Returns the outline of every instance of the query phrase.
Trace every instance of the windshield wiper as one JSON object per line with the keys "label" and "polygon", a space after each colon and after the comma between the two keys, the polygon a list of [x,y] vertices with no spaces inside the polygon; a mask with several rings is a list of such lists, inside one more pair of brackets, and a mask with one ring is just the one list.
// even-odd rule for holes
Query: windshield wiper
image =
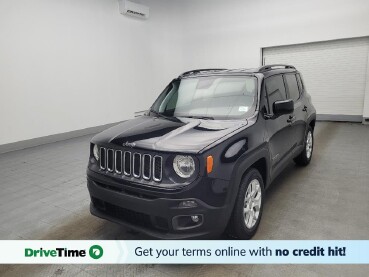
{"label": "windshield wiper", "polygon": [[[178,119],[175,117],[171,116],[167,116],[161,113],[154,110],[149,110],[149,112],[154,114],[159,117],[162,117],[168,119]],[[214,119],[213,117],[205,116],[179,116],[181,117],[197,119],[211,120],[215,120]]]}
{"label": "windshield wiper", "polygon": [[158,112],[151,109],[150,108],[149,112],[154,114],[160,117],[167,117],[162,114]]}
{"label": "windshield wiper", "polygon": [[173,121],[180,121],[175,117],[171,116],[167,116],[161,113],[150,109],[149,112],[154,114],[158,117],[160,117]]}
{"label": "windshield wiper", "polygon": [[211,120],[215,120],[214,119],[213,117],[205,116],[184,116],[182,117],[197,119]]}

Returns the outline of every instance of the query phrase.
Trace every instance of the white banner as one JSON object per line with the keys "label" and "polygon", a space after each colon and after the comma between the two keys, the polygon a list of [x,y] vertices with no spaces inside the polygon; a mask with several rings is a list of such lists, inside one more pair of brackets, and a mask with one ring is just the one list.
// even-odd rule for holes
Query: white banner
{"label": "white banner", "polygon": [[267,264],[369,264],[369,241],[352,241],[348,240],[344,241],[327,240],[323,241],[258,241],[254,240],[246,241],[225,240],[221,241],[196,240],[188,241],[140,241],[134,240],[130,241],[92,240],[1,240],[0,245],[0,264],[133,264]]}

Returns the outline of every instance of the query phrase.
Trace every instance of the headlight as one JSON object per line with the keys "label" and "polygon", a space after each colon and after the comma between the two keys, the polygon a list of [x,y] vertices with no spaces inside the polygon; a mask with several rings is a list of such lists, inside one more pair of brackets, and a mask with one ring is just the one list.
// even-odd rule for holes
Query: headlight
{"label": "headlight", "polygon": [[195,171],[195,163],[192,157],[190,156],[177,155],[174,159],[173,163],[173,167],[175,171],[180,177],[184,178],[188,178],[192,176]]}
{"label": "headlight", "polygon": [[96,160],[99,161],[99,149],[97,145],[95,144],[93,148],[93,154]]}

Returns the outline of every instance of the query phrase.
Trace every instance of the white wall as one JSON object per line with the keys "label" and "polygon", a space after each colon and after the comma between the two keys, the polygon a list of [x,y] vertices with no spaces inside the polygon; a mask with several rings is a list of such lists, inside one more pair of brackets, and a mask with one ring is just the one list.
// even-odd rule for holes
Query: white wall
{"label": "white wall", "polygon": [[368,54],[367,61],[367,66],[368,64],[367,73],[366,72],[367,76],[365,87],[364,105],[363,110],[363,115],[364,121],[363,123],[369,124],[366,120],[369,119],[369,56]]}
{"label": "white wall", "polygon": [[256,67],[260,65],[260,48],[269,46],[284,45],[369,35],[369,1],[365,0],[311,0],[307,1],[285,0],[232,0],[228,1],[220,0],[187,0],[182,3],[186,23],[184,36],[186,68],[219,67]]}
{"label": "white wall", "polygon": [[369,19],[367,15],[369,0],[315,0],[307,1],[283,0],[136,0],[149,6],[151,14],[149,20],[139,20],[119,14],[118,0],[0,0],[0,145],[119,121],[132,117],[135,111],[146,109],[169,81],[183,71],[195,68],[222,67],[234,68],[260,66],[260,47],[317,41],[369,35]]}
{"label": "white wall", "polygon": [[146,99],[149,107],[170,81],[179,75],[184,71],[184,59],[186,58],[183,52],[185,48],[183,44],[183,25],[185,24],[181,9],[182,3],[178,0],[147,0],[149,6],[155,8],[150,10],[150,22],[149,26],[150,46],[149,52],[152,66],[150,74],[152,79],[152,86],[150,89],[150,93]]}
{"label": "white wall", "polygon": [[[146,21],[119,14],[118,0],[0,0],[0,145],[13,142],[116,122],[132,117],[135,111],[146,109],[160,91],[169,72],[176,70],[171,68],[175,39],[170,36],[172,30],[164,25],[162,18],[166,7],[170,8],[169,1],[139,1],[150,6],[152,16]],[[159,68],[163,68],[164,74],[159,74]]]}
{"label": "white wall", "polygon": [[318,115],[346,115],[334,118],[345,120],[349,119],[357,121],[362,121],[364,103],[365,101],[365,89],[367,78],[368,59],[369,49],[369,37],[362,37],[358,38],[343,39],[293,45],[266,48],[263,53],[264,62],[267,64],[275,64],[279,63],[292,64],[298,68],[302,73],[306,88],[311,96]]}
{"label": "white wall", "polygon": [[[228,1],[222,0],[189,0],[181,2],[181,11],[185,21],[183,43],[184,47],[184,69],[218,67],[234,68],[247,67],[260,67],[261,48],[270,46],[285,45],[365,36],[369,36],[369,0],[311,0],[307,1],[285,0],[232,0]],[[364,116],[369,116],[369,94],[367,89],[365,100]]]}

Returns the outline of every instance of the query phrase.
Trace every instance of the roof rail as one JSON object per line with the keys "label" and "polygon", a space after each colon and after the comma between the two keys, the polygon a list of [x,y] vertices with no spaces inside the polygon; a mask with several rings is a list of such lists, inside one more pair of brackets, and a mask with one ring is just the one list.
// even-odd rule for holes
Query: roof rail
{"label": "roof rail", "polygon": [[190,75],[202,72],[211,71],[222,71],[227,69],[221,68],[210,68],[208,69],[199,69],[191,70],[183,73],[178,77],[182,77],[186,75]]}
{"label": "roof rail", "polygon": [[276,67],[282,67],[286,69],[296,69],[295,67],[291,65],[279,64],[273,64],[271,65],[267,65],[263,66],[258,69],[258,72],[261,72],[271,70],[275,68]]}

